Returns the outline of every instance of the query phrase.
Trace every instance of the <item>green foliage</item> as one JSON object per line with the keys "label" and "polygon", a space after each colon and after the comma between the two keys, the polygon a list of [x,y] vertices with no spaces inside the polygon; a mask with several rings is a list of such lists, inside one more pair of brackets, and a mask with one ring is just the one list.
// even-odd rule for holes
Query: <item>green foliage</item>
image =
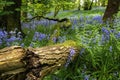
{"label": "green foliage", "polygon": [[4,11],[4,7],[9,6],[15,3],[11,1],[1,0],[0,1],[0,16],[3,15],[9,14],[13,12],[11,11]]}
{"label": "green foliage", "polygon": [[[120,64],[119,62],[120,58],[120,41],[117,37],[116,39],[116,34],[118,33],[120,28],[119,27],[118,23],[114,23],[113,27],[115,28],[113,29],[112,30],[109,26],[112,24],[108,24],[104,25],[105,27],[105,28],[100,24],[95,21],[95,25],[91,24],[88,23],[88,24],[84,22],[79,24],[76,26],[76,31],[77,44],[82,45],[83,47],[83,49],[81,49],[80,54],[77,59],[73,62],[71,62],[69,66],[66,69],[65,67],[60,70],[52,75],[50,80],[54,79],[55,78],[61,80],[116,80],[120,79],[120,74],[119,70]],[[103,35],[107,34],[108,40],[104,42]],[[80,26],[80,24],[82,24],[84,23],[84,27]],[[88,20],[92,18],[90,18],[85,19]],[[105,32],[101,32],[104,30],[105,30]]]}

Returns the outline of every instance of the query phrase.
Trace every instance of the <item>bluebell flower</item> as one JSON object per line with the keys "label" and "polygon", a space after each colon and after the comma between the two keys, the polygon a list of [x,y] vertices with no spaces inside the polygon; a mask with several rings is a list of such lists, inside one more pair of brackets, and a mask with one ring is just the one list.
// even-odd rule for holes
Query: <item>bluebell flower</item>
{"label": "bluebell flower", "polygon": [[8,43],[7,41],[6,46],[8,46],[9,48],[10,45],[9,41]]}
{"label": "bluebell flower", "polygon": [[0,46],[2,44],[2,40],[0,38]]}
{"label": "bluebell flower", "polygon": [[14,36],[11,36],[8,40],[7,38],[7,42],[12,42],[18,39]]}
{"label": "bluebell flower", "polygon": [[102,37],[102,42],[104,42],[109,41],[110,37],[110,35],[107,35],[103,34]]}
{"label": "bluebell flower", "polygon": [[115,29],[111,29],[110,32],[111,33],[115,33],[117,31]]}
{"label": "bluebell flower", "polygon": [[82,55],[85,51],[85,49],[83,47],[80,51],[80,55]]}
{"label": "bluebell flower", "polygon": [[87,20],[86,23],[88,24],[92,24],[94,22],[90,20]]}
{"label": "bluebell flower", "polygon": [[36,41],[39,37],[39,32],[35,32],[34,36],[33,37],[33,41]]}
{"label": "bluebell flower", "polygon": [[61,43],[62,43],[66,40],[66,36],[59,36],[58,38],[60,42]]}
{"label": "bluebell flower", "polygon": [[15,31],[11,31],[8,33],[12,36],[16,36],[16,31],[14,30]]}
{"label": "bluebell flower", "polygon": [[112,53],[112,49],[113,49],[111,45],[109,48],[110,53],[111,51]]}
{"label": "bluebell flower", "polygon": [[89,80],[90,75],[85,75],[84,80]]}
{"label": "bluebell flower", "polygon": [[102,16],[94,16],[92,20],[95,21],[97,21],[99,23],[103,23],[102,18]]}
{"label": "bluebell flower", "polygon": [[102,32],[106,34],[106,35],[110,35],[110,31],[103,27],[102,30]]}
{"label": "bluebell flower", "polygon": [[107,41],[109,41],[110,37],[110,31],[103,27],[102,30],[103,34],[102,35],[102,41],[103,43]]}
{"label": "bluebell flower", "polygon": [[46,35],[41,33],[40,32],[38,39],[40,41],[46,38]]}
{"label": "bluebell flower", "polygon": [[68,59],[65,65],[65,67],[67,67],[72,59],[73,55],[74,57],[75,51],[72,47],[70,50],[70,55],[69,53]]}
{"label": "bluebell flower", "polygon": [[79,20],[81,22],[85,22],[85,21],[84,17],[80,17]]}
{"label": "bluebell flower", "polygon": [[37,39],[38,38],[34,36],[33,39],[33,41],[36,41]]}
{"label": "bluebell flower", "polygon": [[41,33],[37,32],[36,31],[33,37],[33,41],[39,40],[40,41],[46,38],[47,37],[46,34]]}
{"label": "bluebell flower", "polygon": [[52,39],[55,44],[57,42],[57,38],[55,37],[52,38]]}
{"label": "bluebell flower", "polygon": [[73,19],[73,21],[71,21],[73,25],[77,24],[78,23],[77,19]]}
{"label": "bluebell flower", "polygon": [[32,42],[29,46],[32,47],[34,46]]}
{"label": "bluebell flower", "polygon": [[118,40],[120,37],[120,32],[119,32],[115,35]]}
{"label": "bluebell flower", "polygon": [[5,31],[0,30],[0,37],[1,39],[7,37],[7,32]]}
{"label": "bluebell flower", "polygon": [[22,28],[30,28],[30,24],[28,23],[21,23]]}
{"label": "bluebell flower", "polygon": [[24,43],[23,43],[19,46],[24,47]]}
{"label": "bluebell flower", "polygon": [[72,47],[70,50],[70,57],[72,57],[75,53],[75,51]]}

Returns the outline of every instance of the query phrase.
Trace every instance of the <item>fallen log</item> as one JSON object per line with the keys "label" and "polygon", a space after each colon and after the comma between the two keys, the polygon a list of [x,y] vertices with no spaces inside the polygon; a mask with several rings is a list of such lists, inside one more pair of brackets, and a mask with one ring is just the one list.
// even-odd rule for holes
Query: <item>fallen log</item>
{"label": "fallen log", "polygon": [[14,46],[5,48],[0,50],[0,80],[42,80],[44,77],[45,76],[50,73],[53,72],[63,66],[64,66],[70,62],[67,61],[73,61],[75,57],[77,57],[78,54],[80,49],[74,41],[66,41],[65,43],[59,44],[48,46],[43,47],[39,48],[28,48],[26,49],[19,46]]}

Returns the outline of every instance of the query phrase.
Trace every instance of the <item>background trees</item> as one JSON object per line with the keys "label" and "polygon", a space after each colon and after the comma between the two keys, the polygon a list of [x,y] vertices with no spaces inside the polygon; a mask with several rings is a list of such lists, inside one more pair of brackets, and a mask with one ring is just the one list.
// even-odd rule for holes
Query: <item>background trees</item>
{"label": "background trees", "polygon": [[[72,0],[17,0],[19,1],[13,0],[1,0],[1,4],[0,7],[1,5],[0,16],[0,26],[1,28],[5,28],[8,32],[15,29],[15,28],[19,31],[23,33],[22,29],[21,28],[21,21],[24,21],[25,19],[30,17],[31,14],[32,17],[37,16],[46,16],[46,14],[51,13],[49,12],[53,13],[53,17],[55,18],[61,9],[62,10],[66,10],[78,8],[79,11],[81,7],[82,8],[85,10],[91,10],[92,8],[92,6],[106,6],[104,5],[108,4],[106,9],[105,14],[104,12],[103,20],[106,20],[108,18],[113,18],[113,15],[118,12],[119,8],[120,2],[119,0],[115,0],[114,3],[112,0],[108,0],[108,3],[107,2],[106,0],[74,0],[76,1]],[[78,4],[78,6],[75,5]],[[29,17],[28,15],[29,13]]]}
{"label": "background trees", "polygon": [[1,2],[3,2],[3,4],[0,16],[0,27],[5,28],[5,30],[9,32],[10,31],[15,29],[15,27],[18,31],[22,32],[23,35],[23,33],[21,27],[21,0],[16,0],[18,1],[14,0],[6,0]]}
{"label": "background trees", "polygon": [[111,0],[108,0],[108,2],[106,10],[103,17],[103,20],[110,19],[111,21],[114,17],[116,13],[117,15],[117,13],[119,10],[120,5],[120,1],[118,0],[113,0],[115,1]]}

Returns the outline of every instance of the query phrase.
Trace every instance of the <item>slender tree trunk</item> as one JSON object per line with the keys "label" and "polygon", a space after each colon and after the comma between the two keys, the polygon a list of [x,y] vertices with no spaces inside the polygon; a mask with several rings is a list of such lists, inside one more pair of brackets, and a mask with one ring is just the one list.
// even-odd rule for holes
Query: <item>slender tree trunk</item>
{"label": "slender tree trunk", "polygon": [[78,10],[80,10],[81,5],[80,4],[80,0],[78,0]]}
{"label": "slender tree trunk", "polygon": [[10,32],[9,31],[17,29],[19,31],[23,33],[21,27],[21,18],[20,20],[21,16],[21,9],[20,11],[21,4],[21,0],[8,0],[6,1],[10,1],[15,3],[9,6],[5,6],[4,9],[4,11],[9,12],[9,13],[2,16],[1,17],[2,21],[1,19],[0,22],[2,25],[2,26],[6,28],[6,31]]}
{"label": "slender tree trunk", "polygon": [[111,0],[108,0],[108,4],[104,14],[103,19],[105,21],[109,19],[111,22],[114,18],[114,15],[118,12],[120,4],[120,0],[113,0],[115,1]]}
{"label": "slender tree trunk", "polygon": [[97,6],[97,0],[95,0],[95,6]]}
{"label": "slender tree trunk", "polygon": [[92,0],[90,6],[89,5],[89,10],[93,9],[92,8],[93,2],[95,0]]}
{"label": "slender tree trunk", "polygon": [[101,5],[101,6],[105,7],[105,2],[107,1],[103,0],[102,0]]}

